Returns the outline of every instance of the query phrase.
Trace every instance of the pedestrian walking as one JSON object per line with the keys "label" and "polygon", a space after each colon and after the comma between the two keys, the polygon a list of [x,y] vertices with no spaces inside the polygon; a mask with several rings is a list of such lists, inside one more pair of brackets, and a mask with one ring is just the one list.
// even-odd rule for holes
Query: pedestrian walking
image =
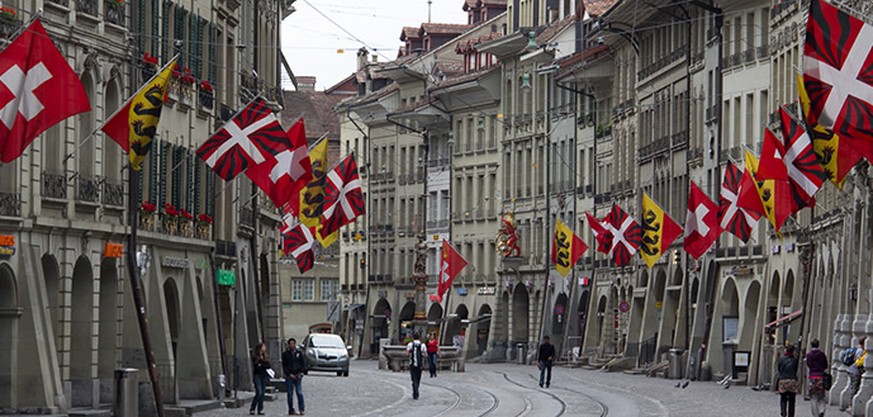
{"label": "pedestrian walking", "polygon": [[551,378],[553,361],[555,354],[555,348],[550,342],[550,336],[544,336],[543,341],[539,348],[538,355],[538,367],[540,370],[539,387],[543,387],[545,382],[545,387],[549,389]]}
{"label": "pedestrian walking", "polygon": [[819,340],[813,339],[810,344],[811,348],[805,358],[809,374],[808,379],[808,383],[811,405],[811,409],[813,417],[824,417],[826,409],[826,394],[825,379],[828,366],[828,360],[826,354],[819,349]]}
{"label": "pedestrian walking", "polygon": [[285,381],[288,410],[288,415],[295,415],[294,403],[293,399],[296,392],[299,411],[299,415],[304,415],[305,409],[304,397],[302,387],[302,381],[305,369],[305,365],[303,353],[296,344],[296,340],[293,338],[288,339],[288,349],[282,355],[282,364],[285,377]]}
{"label": "pedestrian walking", "polygon": [[437,362],[439,354],[439,343],[437,338],[435,335],[431,335],[427,343],[427,354],[430,376],[432,378],[437,376]]}
{"label": "pedestrian walking", "polygon": [[407,344],[407,352],[410,358],[410,372],[412,381],[413,395],[413,399],[417,400],[419,397],[419,387],[421,379],[424,362],[424,359],[427,355],[427,348],[425,344],[420,341],[420,332],[415,332],[413,335],[413,340]]}
{"label": "pedestrian walking", "polygon": [[795,417],[795,410],[796,396],[798,389],[797,373],[798,369],[799,361],[795,353],[795,347],[789,344],[786,349],[784,356],[780,358],[777,363],[778,377],[778,389],[780,396],[781,417]]}
{"label": "pedestrian walking", "polygon": [[259,342],[252,354],[253,381],[255,388],[255,395],[250,406],[249,414],[254,415],[257,408],[258,415],[263,415],[265,391],[267,383],[270,378],[269,372],[273,372],[269,360],[269,355],[265,343]]}
{"label": "pedestrian walking", "polygon": [[849,365],[847,371],[850,378],[851,388],[853,397],[858,392],[861,380],[861,376],[864,371],[863,363],[867,353],[865,348],[866,336],[863,336],[858,342],[858,346],[848,352],[848,359]]}

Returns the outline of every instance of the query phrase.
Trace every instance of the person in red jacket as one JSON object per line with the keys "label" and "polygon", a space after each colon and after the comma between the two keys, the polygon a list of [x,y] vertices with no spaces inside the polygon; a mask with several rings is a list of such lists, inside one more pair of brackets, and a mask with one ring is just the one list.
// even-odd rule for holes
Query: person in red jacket
{"label": "person in red jacket", "polygon": [[437,361],[439,354],[439,343],[437,337],[431,334],[427,343],[427,347],[428,361],[430,376],[432,378],[437,376]]}
{"label": "person in red jacket", "polygon": [[828,360],[826,354],[819,349],[819,340],[813,339],[810,344],[811,348],[806,357],[806,362],[809,373],[808,377],[809,383],[809,392],[813,417],[824,417],[826,409],[826,391],[824,381],[825,375],[828,368]]}

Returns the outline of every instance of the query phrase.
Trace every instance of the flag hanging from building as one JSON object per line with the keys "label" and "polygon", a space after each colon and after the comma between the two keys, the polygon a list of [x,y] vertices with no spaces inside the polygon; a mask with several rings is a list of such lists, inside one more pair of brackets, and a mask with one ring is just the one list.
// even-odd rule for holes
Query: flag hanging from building
{"label": "flag hanging from building", "polygon": [[610,212],[602,223],[607,232],[604,234],[604,238],[608,238],[610,242],[610,247],[609,254],[616,265],[622,267],[628,265],[632,256],[636,253],[641,243],[641,229],[638,223],[621,209],[617,204],[614,204]]}
{"label": "flag hanging from building", "polygon": [[286,220],[281,231],[283,242],[283,251],[286,256],[294,257],[300,273],[305,273],[314,266],[315,255],[313,250],[315,242],[314,234],[314,230],[299,222],[291,216],[286,216]]}
{"label": "flag hanging from building", "polygon": [[455,277],[467,266],[468,262],[445,240],[443,240],[441,250],[440,272],[438,284],[438,296],[439,302],[442,302],[443,296],[450,288]]}
{"label": "flag hanging from building", "polygon": [[[0,161],[8,163],[18,158],[36,137],[49,128],[69,117],[90,110],[90,104],[84,88],[77,75],[57,48],[43,27],[39,19],[36,19],[0,53],[0,82],[7,92],[0,96]],[[63,144],[46,144],[51,147],[58,147]]]}
{"label": "flag hanging from building", "polygon": [[603,224],[603,222],[586,211],[586,216],[593,235],[594,235],[597,246],[597,251],[606,254],[610,253],[611,241],[611,236],[607,236],[607,231]]}
{"label": "flag hanging from building", "polygon": [[783,160],[787,169],[791,190],[792,204],[791,215],[805,207],[815,207],[815,195],[829,177],[825,171],[818,156],[814,151],[813,145],[810,136],[801,124],[797,122],[782,106],[779,110],[780,114],[783,140],[785,151]]}
{"label": "flag hanging from building", "polygon": [[812,126],[819,124],[839,135],[840,144],[852,147],[869,160],[873,162],[873,146],[869,146],[873,138],[873,78],[870,74],[870,61],[873,48],[873,27],[855,18],[822,0],[811,0],[806,29],[803,63],[803,79],[810,101],[810,107],[807,117]]}
{"label": "flag hanging from building", "polygon": [[696,260],[700,258],[717,240],[722,231],[719,224],[718,214],[719,209],[713,201],[698,187],[694,181],[690,181],[690,188],[684,234],[683,244],[686,252]]}
{"label": "flag hanging from building", "polygon": [[312,146],[309,151],[309,156],[312,173],[312,178],[305,188],[300,193],[299,200],[299,217],[301,221],[308,226],[317,228],[320,224],[324,205],[324,187],[326,179],[328,159],[328,140],[325,138]]}
{"label": "flag hanging from building", "polygon": [[287,131],[285,149],[275,155],[265,155],[265,162],[255,165],[244,172],[272,201],[277,208],[293,213],[298,212],[299,196],[300,192],[312,178],[312,172],[310,164],[303,120],[301,119]]}
{"label": "flag hanging from building", "polygon": [[774,180],[763,180],[756,178],[759,165],[759,159],[746,149],[745,156],[745,169],[741,183],[742,189],[737,202],[738,207],[753,211],[767,218],[773,227],[777,234],[789,216],[792,209],[792,205],[788,181]]}
{"label": "flag hanging from building", "polygon": [[[321,226],[317,233],[323,238],[337,234],[340,228],[355,221],[357,217],[365,214],[365,204],[363,198],[363,192],[354,154],[353,152],[343,160],[338,166],[328,173],[324,189],[324,207]],[[325,247],[330,245],[331,241]]]}
{"label": "flag hanging from building", "polygon": [[680,226],[654,201],[645,193],[643,193],[642,204],[642,220],[641,229],[642,233],[640,249],[641,255],[643,259],[650,268],[652,268],[673,242],[682,232]]}
{"label": "flag hanging from building", "polygon": [[[852,147],[846,145],[840,146],[839,135],[812,120],[807,116],[810,110],[810,101],[804,85],[802,75],[797,75],[799,99],[803,115],[802,119],[806,121],[808,126],[808,131],[812,140],[814,153],[818,156],[822,167],[833,184],[842,189],[847,174],[864,156]],[[873,147],[873,141],[868,145]],[[865,145],[869,144],[861,142]]]}
{"label": "flag hanging from building", "polygon": [[569,272],[575,264],[589,247],[577,236],[572,231],[569,227],[560,220],[556,220],[554,237],[552,243],[551,260],[560,275],[566,277]]}
{"label": "flag hanging from building", "polygon": [[728,162],[725,169],[724,178],[721,188],[718,216],[720,224],[720,228],[731,233],[745,243],[748,242],[751,235],[751,230],[760,218],[760,214],[739,207],[738,202],[739,196],[743,188],[743,184],[742,180],[744,173],[733,162]]}
{"label": "flag hanging from building", "polygon": [[101,130],[123,148],[128,154],[131,168],[136,171],[141,171],[142,162],[148,153],[157,130],[169,81],[176,66],[176,57],[174,57],[136,92],[130,99],[109,118]]}
{"label": "flag hanging from building", "polygon": [[222,178],[226,181],[231,180],[251,166],[264,163],[269,155],[275,155],[286,149],[286,133],[276,117],[263,98],[257,97],[200,146],[196,153],[210,167]]}
{"label": "flag hanging from building", "polygon": [[769,128],[765,128],[760,161],[757,176],[758,180],[770,179],[786,181],[789,177],[787,167],[784,159],[785,149],[783,143]]}

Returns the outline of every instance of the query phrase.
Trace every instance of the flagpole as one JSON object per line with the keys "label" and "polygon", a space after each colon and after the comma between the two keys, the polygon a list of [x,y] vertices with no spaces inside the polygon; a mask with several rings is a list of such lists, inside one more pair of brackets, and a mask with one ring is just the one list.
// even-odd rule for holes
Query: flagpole
{"label": "flagpole", "polygon": [[139,184],[139,172],[131,168],[129,172],[129,181],[128,204],[130,228],[128,239],[127,261],[133,298],[136,312],[147,366],[153,390],[156,408],[158,417],[164,417],[163,401],[155,361],[154,352],[151,341],[146,313],[146,309],[140,279],[140,269],[137,264],[136,255],[138,221],[137,217],[138,209],[134,196]]}

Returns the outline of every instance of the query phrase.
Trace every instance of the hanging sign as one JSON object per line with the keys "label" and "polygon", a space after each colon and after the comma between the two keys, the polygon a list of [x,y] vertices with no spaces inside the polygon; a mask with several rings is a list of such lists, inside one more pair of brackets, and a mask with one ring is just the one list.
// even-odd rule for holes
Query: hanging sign
{"label": "hanging sign", "polygon": [[11,256],[15,254],[15,235],[0,235],[0,256]]}
{"label": "hanging sign", "polygon": [[216,274],[217,276],[217,281],[218,285],[227,286],[234,286],[236,279],[235,274],[233,270],[222,269],[218,269]]}
{"label": "hanging sign", "polygon": [[104,258],[121,258],[123,254],[123,250],[124,246],[122,244],[114,243],[106,243],[104,247]]}

